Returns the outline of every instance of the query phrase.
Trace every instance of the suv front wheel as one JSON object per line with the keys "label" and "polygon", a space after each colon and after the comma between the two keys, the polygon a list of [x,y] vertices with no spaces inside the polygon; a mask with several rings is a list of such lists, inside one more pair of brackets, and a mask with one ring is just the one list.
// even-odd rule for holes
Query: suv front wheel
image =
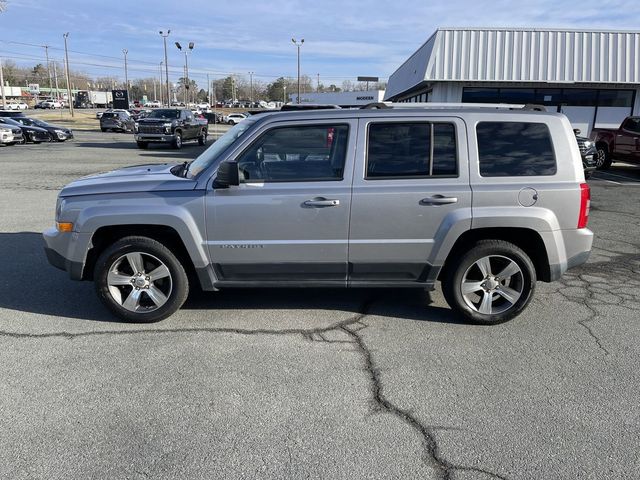
{"label": "suv front wheel", "polygon": [[103,304],[117,316],[125,321],[136,322],[154,322],[164,319],[176,312],[187,298],[189,287],[186,273],[182,265],[172,252],[159,242],[150,238],[131,236],[117,241],[106,249],[100,256],[96,264],[94,275],[96,292]]}
{"label": "suv front wheel", "polygon": [[475,244],[468,252],[457,259],[447,270],[443,284],[443,294],[451,307],[476,323],[488,325],[495,325],[512,319],[523,311],[533,296],[536,282],[536,272],[531,260],[525,252],[513,244],[502,240],[484,240]]}

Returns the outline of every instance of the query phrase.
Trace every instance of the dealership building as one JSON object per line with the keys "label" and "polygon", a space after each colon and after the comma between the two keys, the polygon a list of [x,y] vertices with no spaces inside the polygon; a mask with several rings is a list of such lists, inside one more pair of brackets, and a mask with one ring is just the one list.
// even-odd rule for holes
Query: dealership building
{"label": "dealership building", "polygon": [[[357,107],[373,103],[382,102],[385,94],[385,90],[365,90],[363,91],[328,92],[314,93],[316,92],[301,93],[300,98],[300,103],[305,104],[324,104],[337,105],[343,107]],[[290,93],[289,98],[292,103],[296,103],[297,93]]]}
{"label": "dealership building", "polygon": [[586,134],[594,127],[617,127],[626,115],[640,115],[640,31],[625,31],[499,28],[440,28],[390,76],[384,99],[399,102],[452,102],[536,104],[545,105],[548,111],[557,111],[566,114],[574,126]]}

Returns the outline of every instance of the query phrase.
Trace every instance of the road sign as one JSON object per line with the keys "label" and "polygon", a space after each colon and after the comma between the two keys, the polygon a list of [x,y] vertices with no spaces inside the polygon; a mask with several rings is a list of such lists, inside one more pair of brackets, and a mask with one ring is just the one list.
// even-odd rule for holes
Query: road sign
{"label": "road sign", "polygon": [[30,93],[36,95],[40,93],[39,84],[34,83],[32,84],[28,84],[28,88]]}
{"label": "road sign", "polygon": [[362,82],[377,82],[379,81],[379,77],[367,76],[358,76],[357,79],[357,81]]}

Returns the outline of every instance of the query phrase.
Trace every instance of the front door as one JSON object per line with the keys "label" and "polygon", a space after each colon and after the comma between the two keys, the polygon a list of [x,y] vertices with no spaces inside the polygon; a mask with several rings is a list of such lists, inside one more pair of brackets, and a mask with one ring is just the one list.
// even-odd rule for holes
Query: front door
{"label": "front door", "polygon": [[471,193],[466,152],[466,134],[463,122],[459,118],[436,117],[432,119],[395,117],[391,119],[360,119],[357,156],[365,161],[358,162],[354,175],[349,255],[350,268],[349,285],[368,284],[399,284],[432,283],[437,269],[431,268],[440,262],[438,248],[446,241],[447,233],[455,233],[453,229],[469,229],[471,221]]}
{"label": "front door", "polygon": [[227,189],[214,189],[209,192],[207,200],[207,231],[210,256],[220,284],[243,283],[298,285],[302,283],[345,285],[347,276],[348,227],[351,198],[351,185],[355,144],[349,137],[356,134],[357,121],[340,119],[335,121],[301,122],[281,122],[263,127],[256,140],[235,158],[239,165],[241,184]]}

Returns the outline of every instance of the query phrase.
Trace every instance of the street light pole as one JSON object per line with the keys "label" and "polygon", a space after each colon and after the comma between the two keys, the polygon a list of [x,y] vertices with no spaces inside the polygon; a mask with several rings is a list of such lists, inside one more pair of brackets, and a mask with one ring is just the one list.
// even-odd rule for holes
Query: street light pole
{"label": "street light pole", "polygon": [[6,107],[6,102],[5,93],[4,80],[3,73],[2,58],[0,58],[0,90],[2,101],[2,103],[3,111]]}
{"label": "street light pole", "polygon": [[65,51],[65,64],[66,74],[67,88],[69,109],[71,116],[74,117],[73,101],[73,97],[71,91],[71,87],[70,80],[68,52],[67,44],[67,40],[69,33],[67,32],[63,34],[64,39]]}
{"label": "street light pole", "polygon": [[125,87],[127,94],[127,101],[129,101],[129,89],[128,76],[127,57],[128,51],[127,49],[123,49],[122,51],[124,55],[124,61],[125,81]]}
{"label": "street light pole", "polygon": [[253,78],[254,72],[249,72],[250,78],[250,102],[253,103]]}
{"label": "street light pole", "polygon": [[[188,103],[188,91],[190,88],[189,76],[188,67],[188,53],[193,51],[194,46],[194,42],[189,42],[188,47],[184,49],[185,59],[185,68],[184,66],[185,78],[184,91],[185,107]],[[179,42],[175,42],[176,47],[181,51],[183,51],[181,44]]]}
{"label": "street light pole", "polygon": [[297,101],[296,103],[300,104],[301,87],[300,78],[300,48],[304,42],[304,38],[298,43],[295,38],[292,38],[292,42],[297,48]]}
{"label": "street light pole", "polygon": [[[160,72],[159,81],[159,82],[160,104],[163,105],[163,96],[162,75],[162,67],[164,62],[160,60],[159,69],[159,74]],[[155,89],[154,91],[154,101],[158,100],[157,96],[155,94]]]}
{"label": "street light pole", "polygon": [[168,66],[167,48],[166,41],[166,37],[170,35],[170,30],[167,30],[166,35],[163,31],[159,31],[159,33],[163,38],[164,45],[165,67],[166,82],[167,100],[167,106],[171,105],[170,104],[170,89],[169,85]]}

